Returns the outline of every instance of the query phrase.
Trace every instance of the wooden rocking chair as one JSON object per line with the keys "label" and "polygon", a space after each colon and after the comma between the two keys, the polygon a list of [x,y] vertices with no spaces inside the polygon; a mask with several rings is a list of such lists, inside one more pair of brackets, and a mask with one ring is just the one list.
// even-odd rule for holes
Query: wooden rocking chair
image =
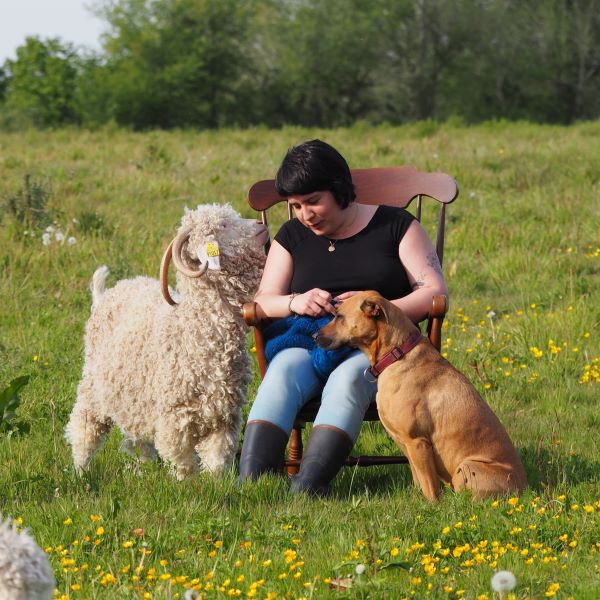
{"label": "wooden rocking chair", "polygon": [[[396,167],[357,169],[351,170],[356,193],[356,202],[374,205],[385,205],[406,208],[417,198],[415,217],[421,222],[422,198],[430,197],[439,203],[439,212],[436,241],[436,250],[441,264],[443,260],[443,251],[445,235],[445,218],[446,206],[458,196],[458,186],[453,177],[443,173],[426,173],[417,171],[412,165]],[[298,414],[291,433],[286,464],[290,475],[297,473],[301,463],[303,450],[302,431],[306,423],[313,423],[320,406],[320,401],[316,399],[308,402]],[[274,180],[261,180],[249,189],[248,202],[253,209],[260,212],[262,224],[268,225],[267,210],[284,200],[277,194]],[[264,345],[261,327],[269,321],[259,316],[256,303],[252,302],[243,305],[243,315],[247,324],[254,327],[255,346],[261,378],[266,373],[267,364],[264,353]],[[431,342],[439,351],[441,347],[441,331],[448,304],[446,296],[434,296],[427,322],[427,334]],[[399,455],[389,456],[349,456],[344,464],[363,466],[408,463],[406,457]],[[364,421],[379,421],[376,403],[372,402],[364,417]],[[292,210],[288,205],[288,218],[292,219]]]}

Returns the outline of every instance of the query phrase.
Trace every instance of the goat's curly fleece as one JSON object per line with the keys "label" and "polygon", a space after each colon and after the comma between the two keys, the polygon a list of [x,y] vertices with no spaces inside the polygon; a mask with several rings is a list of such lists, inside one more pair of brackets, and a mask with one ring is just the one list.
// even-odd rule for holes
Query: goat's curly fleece
{"label": "goat's curly fleece", "polygon": [[46,600],[51,599],[55,585],[55,580],[47,556],[37,545],[27,531],[19,531],[9,520],[3,521],[0,515],[0,600]]}
{"label": "goat's curly fleece", "polygon": [[160,456],[174,466],[177,477],[182,478],[194,472],[199,454],[204,468],[219,474],[231,464],[239,441],[241,414],[251,376],[250,362],[246,348],[247,328],[241,314],[241,304],[250,300],[258,285],[265,259],[264,250],[255,240],[255,226],[241,217],[228,205],[201,205],[194,210],[186,210],[179,231],[190,225],[194,226],[182,253],[183,262],[192,269],[199,269],[196,248],[207,239],[217,239],[221,254],[221,271],[208,270],[201,278],[193,279],[177,273],[178,306],[169,306],[162,297],[159,281],[146,277],[121,281],[98,297],[106,274],[97,270],[94,281],[95,296],[91,316],[86,326],[84,367],[77,400],[66,429],[66,437],[71,444],[76,468],[85,468],[113,423],[120,427],[129,447],[135,447],[143,453],[154,445]]}

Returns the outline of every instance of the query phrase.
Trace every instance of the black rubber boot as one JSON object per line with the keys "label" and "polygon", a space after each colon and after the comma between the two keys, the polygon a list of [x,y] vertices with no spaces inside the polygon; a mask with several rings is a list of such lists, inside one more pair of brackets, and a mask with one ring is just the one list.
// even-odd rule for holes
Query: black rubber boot
{"label": "black rubber boot", "polygon": [[256,479],[263,473],[282,470],[284,459],[284,451],[290,436],[283,430],[269,421],[249,421],[245,430],[239,465],[239,483],[249,479]]}
{"label": "black rubber boot", "polygon": [[353,442],[346,432],[333,426],[315,426],[312,431],[307,446],[303,456],[299,473],[291,478],[291,488],[293,492],[306,492],[321,496],[329,495],[330,489],[329,484],[339,471],[345,460],[348,456],[353,446]]}

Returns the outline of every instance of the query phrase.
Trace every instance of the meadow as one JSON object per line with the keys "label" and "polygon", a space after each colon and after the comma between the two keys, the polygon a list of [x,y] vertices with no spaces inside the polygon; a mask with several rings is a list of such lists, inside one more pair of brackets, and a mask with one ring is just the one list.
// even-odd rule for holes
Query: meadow
{"label": "meadow", "polygon": [[[452,121],[442,124],[423,122],[399,127],[358,125],[332,130],[298,128],[134,133],[109,128],[93,132],[70,130],[0,134],[0,392],[19,376],[30,376],[19,392],[22,401],[14,416],[0,414],[0,513],[28,528],[48,554],[57,579],[56,598],[437,598],[484,600],[501,597],[489,584],[498,569],[514,572],[518,585],[502,598],[596,599],[600,592],[600,228],[600,121],[563,127],[491,121],[471,128]],[[185,205],[227,201],[246,216],[253,216],[244,197],[252,182],[272,177],[288,146],[316,136],[334,144],[356,168],[410,163],[421,169],[454,174],[462,192],[449,208],[444,267],[452,304],[444,327],[443,354],[470,378],[506,426],[524,461],[530,485],[524,496],[477,502],[446,489],[439,504],[432,505],[412,486],[408,467],[344,468],[327,499],[291,496],[285,478],[267,476],[256,483],[237,487],[234,471],[218,481],[205,474],[177,483],[163,463],[138,463],[119,451],[120,433],[114,430],[86,476],[76,477],[62,432],[73,404],[82,365],[83,329],[90,310],[89,279],[101,263],[110,266],[109,284],[139,274],[157,276],[161,255],[174,233]],[[379,425],[364,425],[356,453],[395,449]],[[283,214],[271,222],[273,234]]]}

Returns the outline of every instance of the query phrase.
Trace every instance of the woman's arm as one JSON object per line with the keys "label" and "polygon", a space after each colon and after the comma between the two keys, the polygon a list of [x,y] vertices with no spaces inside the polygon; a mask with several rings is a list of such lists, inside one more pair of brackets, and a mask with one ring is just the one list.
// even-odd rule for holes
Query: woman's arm
{"label": "woman's arm", "polygon": [[400,243],[399,250],[399,257],[405,269],[413,291],[405,297],[394,300],[393,303],[402,309],[411,320],[416,323],[426,318],[431,308],[433,295],[448,295],[448,291],[437,254],[427,234],[420,223],[415,220],[410,226]]}
{"label": "woman's arm", "polygon": [[331,303],[332,296],[329,292],[316,288],[310,290],[302,294],[290,295],[290,288],[293,270],[293,260],[289,252],[277,241],[273,241],[268,254],[263,274],[255,300],[264,316],[276,318],[288,316],[292,313],[313,316],[322,316],[327,313],[335,314],[335,310]]}

